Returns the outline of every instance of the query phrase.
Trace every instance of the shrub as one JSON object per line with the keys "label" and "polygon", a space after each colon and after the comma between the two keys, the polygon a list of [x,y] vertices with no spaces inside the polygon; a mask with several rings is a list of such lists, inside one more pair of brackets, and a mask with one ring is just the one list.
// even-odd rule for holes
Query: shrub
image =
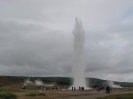
{"label": "shrub", "polygon": [[40,93],[37,95],[42,96],[46,96],[46,94],[44,93]]}
{"label": "shrub", "polygon": [[46,96],[46,94],[44,93],[29,93],[25,95],[28,96],[33,96],[31,97],[38,96]]}
{"label": "shrub", "polygon": [[100,97],[98,98],[96,99],[103,99]]}
{"label": "shrub", "polygon": [[119,97],[114,98],[117,99],[122,99],[124,98],[117,96]]}
{"label": "shrub", "polygon": [[37,94],[35,93],[28,93],[30,94],[26,94],[26,96],[37,96]]}
{"label": "shrub", "polygon": [[9,93],[1,93],[0,95],[0,99],[17,99],[17,96],[15,94]]}

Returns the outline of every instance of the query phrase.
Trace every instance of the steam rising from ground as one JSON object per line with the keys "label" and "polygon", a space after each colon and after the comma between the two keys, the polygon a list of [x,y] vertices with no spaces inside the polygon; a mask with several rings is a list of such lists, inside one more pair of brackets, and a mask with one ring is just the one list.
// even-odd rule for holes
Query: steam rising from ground
{"label": "steam rising from ground", "polygon": [[28,79],[25,80],[23,84],[23,86],[33,85],[42,86],[54,86],[56,84],[52,83],[54,84],[47,84],[41,80],[40,79],[36,79],[34,82],[30,81],[29,77]]}
{"label": "steam rising from ground", "polygon": [[29,84],[33,84],[33,82],[31,82],[29,78],[24,82],[24,86],[27,86]]}
{"label": "steam rising from ground", "polygon": [[44,85],[42,81],[38,79],[36,80],[35,81],[35,85],[41,86],[39,85]]}
{"label": "steam rising from ground", "polygon": [[123,88],[119,85],[113,83],[115,82],[112,81],[107,81],[107,83],[110,87],[115,88]]}
{"label": "steam rising from ground", "polygon": [[81,86],[79,87],[83,87],[87,88],[86,82],[85,79],[85,75],[84,71],[85,73],[85,69],[86,65],[85,67],[84,54],[84,49],[85,37],[85,33],[83,29],[81,20],[78,20],[76,17],[75,22],[76,20],[75,25],[75,27],[72,33],[73,33],[74,39],[73,44],[74,50],[73,65],[72,71],[74,80],[73,85],[73,87],[79,88],[77,87]]}

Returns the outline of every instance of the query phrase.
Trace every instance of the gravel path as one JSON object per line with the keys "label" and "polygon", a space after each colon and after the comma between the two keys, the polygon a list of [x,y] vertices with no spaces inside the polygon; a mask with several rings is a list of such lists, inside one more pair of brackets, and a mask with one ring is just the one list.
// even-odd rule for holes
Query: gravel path
{"label": "gravel path", "polygon": [[66,99],[95,99],[99,97],[109,96],[107,95],[109,94],[95,94],[97,95],[93,95],[81,96],[75,97],[63,98]]}
{"label": "gravel path", "polygon": [[133,93],[133,92],[120,92],[118,93],[118,92],[107,94],[103,92],[101,93],[97,93],[90,95],[84,95],[71,97],[63,98],[55,98],[58,99],[95,99],[99,97],[103,97],[115,94],[127,93]]}

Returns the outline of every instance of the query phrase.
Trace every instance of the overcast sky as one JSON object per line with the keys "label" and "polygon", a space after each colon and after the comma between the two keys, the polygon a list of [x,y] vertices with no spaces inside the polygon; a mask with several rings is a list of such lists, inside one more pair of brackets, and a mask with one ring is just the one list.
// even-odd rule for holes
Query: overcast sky
{"label": "overcast sky", "polygon": [[85,57],[86,69],[85,71],[86,77],[92,77],[111,80],[122,81],[129,81],[133,82],[133,0],[0,0],[0,75],[26,76],[69,76],[71,75],[73,55],[73,37],[72,32],[74,28],[75,22],[75,17],[81,18],[85,32]]}

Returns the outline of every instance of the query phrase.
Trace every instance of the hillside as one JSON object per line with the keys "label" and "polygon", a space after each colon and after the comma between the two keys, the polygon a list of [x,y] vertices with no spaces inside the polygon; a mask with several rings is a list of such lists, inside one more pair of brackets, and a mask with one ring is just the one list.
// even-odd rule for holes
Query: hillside
{"label": "hillside", "polygon": [[24,80],[20,77],[10,76],[0,76],[0,86],[3,85],[13,84],[22,82]]}
{"label": "hillside", "polygon": [[[26,77],[12,76],[0,76],[0,86],[3,86],[11,84],[21,83],[26,80],[29,79],[31,79],[29,80],[33,82],[37,79],[38,79],[46,83],[55,83],[56,85],[65,86],[70,86],[72,84],[73,80],[72,78],[66,77]],[[106,86],[106,84],[107,80],[105,80],[94,78],[86,78],[87,83],[88,81],[89,86],[93,87],[102,86]],[[121,85],[119,86],[126,87],[131,87],[133,86],[133,82],[120,82],[114,81],[114,84]]]}

